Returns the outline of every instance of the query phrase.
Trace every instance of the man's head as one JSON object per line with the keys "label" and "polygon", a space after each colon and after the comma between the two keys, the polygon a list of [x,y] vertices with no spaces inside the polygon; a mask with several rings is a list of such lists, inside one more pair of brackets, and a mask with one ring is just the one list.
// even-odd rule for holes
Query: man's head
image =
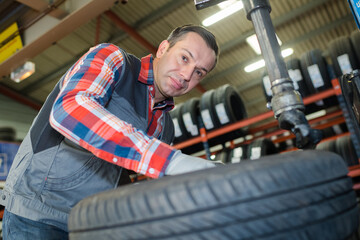
{"label": "man's head", "polygon": [[207,44],[209,48],[213,49],[215,53],[216,57],[214,66],[211,70],[215,67],[218,59],[219,51],[218,45],[215,36],[209,31],[203,27],[195,25],[183,25],[185,26],[178,27],[171,32],[168,37],[167,40],[169,42],[170,46],[169,45],[170,48],[174,46],[178,41],[182,40],[187,33],[192,32],[199,34]]}
{"label": "man's head", "polygon": [[154,73],[156,93],[155,96],[155,101],[160,101],[168,97],[180,96],[188,92],[198,84],[216,65],[219,52],[217,43],[214,35],[204,28],[199,26],[185,25],[186,26],[179,27],[172,31],[167,40],[162,41],[158,48],[154,62]]}

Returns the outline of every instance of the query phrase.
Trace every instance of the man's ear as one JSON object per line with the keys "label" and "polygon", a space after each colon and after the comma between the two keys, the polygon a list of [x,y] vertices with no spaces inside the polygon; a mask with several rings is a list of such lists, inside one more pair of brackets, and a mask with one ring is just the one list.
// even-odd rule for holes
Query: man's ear
{"label": "man's ear", "polygon": [[169,42],[167,40],[163,40],[160,44],[156,53],[156,57],[159,58],[166,52],[169,46]]}

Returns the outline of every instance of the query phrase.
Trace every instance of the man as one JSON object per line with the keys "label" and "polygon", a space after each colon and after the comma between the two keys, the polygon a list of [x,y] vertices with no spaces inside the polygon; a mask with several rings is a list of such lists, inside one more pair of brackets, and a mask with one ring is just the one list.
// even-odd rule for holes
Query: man
{"label": "man", "polygon": [[71,208],[83,198],[118,186],[119,182],[123,181],[124,168],[155,178],[182,173],[215,166],[211,162],[184,154],[170,146],[174,133],[172,121],[167,112],[173,108],[173,98],[187,93],[199,83],[216,65],[218,53],[218,47],[214,36],[203,27],[187,25],[176,29],[160,44],[154,59],[150,54],[140,60],[111,44],[101,44],[91,49],[66,72],[47,99],[22,143],[9,173],[0,201],[5,207],[3,222],[3,239],[67,239],[67,218]]}

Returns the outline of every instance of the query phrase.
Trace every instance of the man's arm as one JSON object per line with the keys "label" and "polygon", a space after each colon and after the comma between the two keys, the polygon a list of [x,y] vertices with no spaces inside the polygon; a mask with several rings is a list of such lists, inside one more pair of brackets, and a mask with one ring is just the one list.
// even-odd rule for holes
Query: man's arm
{"label": "man's arm", "polygon": [[150,138],[142,131],[134,128],[128,123],[121,120],[106,110],[104,107],[109,100],[116,83],[115,76],[119,76],[123,73],[124,61],[121,51],[116,46],[108,44],[103,44],[89,50],[66,74],[59,94],[54,104],[50,117],[50,123],[52,127],[69,139],[91,152],[98,157],[112,163],[151,177],[156,178],[164,175],[165,170],[169,162],[175,151],[172,147],[154,138]]}

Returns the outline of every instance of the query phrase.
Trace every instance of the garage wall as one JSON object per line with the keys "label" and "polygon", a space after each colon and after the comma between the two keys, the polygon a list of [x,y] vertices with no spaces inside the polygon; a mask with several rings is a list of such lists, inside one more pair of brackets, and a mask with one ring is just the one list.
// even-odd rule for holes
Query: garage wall
{"label": "garage wall", "polygon": [[30,127],[33,120],[38,112],[38,111],[17,102],[5,96],[0,94],[0,127],[13,127],[16,131],[16,139],[21,140],[25,137]]}

